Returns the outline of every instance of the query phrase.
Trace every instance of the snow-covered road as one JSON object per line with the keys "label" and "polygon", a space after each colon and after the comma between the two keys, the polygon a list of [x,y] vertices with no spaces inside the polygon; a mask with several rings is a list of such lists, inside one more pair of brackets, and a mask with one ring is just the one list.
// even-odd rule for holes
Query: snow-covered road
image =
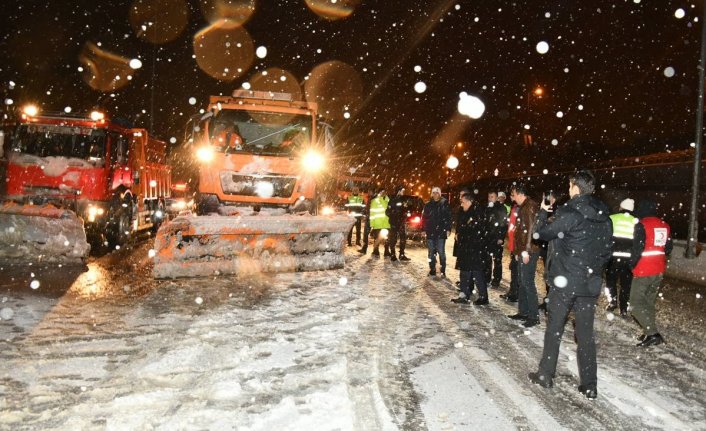
{"label": "snow-covered road", "polygon": [[[491,291],[491,305],[483,308],[453,304],[457,271],[449,271],[449,281],[427,277],[426,252],[421,248],[410,248],[411,263],[402,263],[362,256],[349,248],[346,269],[326,272],[268,275],[246,279],[226,277],[158,282],[149,279],[148,244],[134,250],[106,256],[91,263],[88,272],[52,271],[2,280],[2,310],[11,310],[11,318],[0,323],[0,429],[138,429],[339,430],[610,429],[706,429],[706,365],[703,299],[696,298],[691,287],[681,284],[665,295],[658,316],[669,344],[645,350],[634,347],[635,324],[599,311],[596,328],[599,353],[599,398],[591,403],[578,393],[575,351],[570,325],[566,331],[555,387],[549,391],[530,383],[525,376],[538,365],[544,325],[527,330],[504,316],[515,311],[497,297],[504,289]],[[41,282],[36,291],[28,285],[33,278]]]}

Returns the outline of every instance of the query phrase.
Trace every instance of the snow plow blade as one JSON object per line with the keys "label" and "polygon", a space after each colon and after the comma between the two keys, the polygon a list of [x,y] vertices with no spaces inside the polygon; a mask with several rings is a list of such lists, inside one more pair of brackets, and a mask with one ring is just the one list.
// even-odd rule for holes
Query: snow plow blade
{"label": "snow plow blade", "polygon": [[160,227],[156,237],[153,276],[158,279],[167,278],[209,276],[221,274],[243,274],[265,272],[284,272],[309,271],[341,268],[344,264],[343,250],[348,233],[355,221],[346,215],[322,216],[300,215],[249,215],[245,216],[180,216]]}
{"label": "snow plow blade", "polygon": [[52,205],[22,205],[6,201],[0,208],[0,261],[25,261],[51,263],[82,264],[88,256],[90,250],[90,246],[87,241],[83,221],[72,211],[58,208]]}

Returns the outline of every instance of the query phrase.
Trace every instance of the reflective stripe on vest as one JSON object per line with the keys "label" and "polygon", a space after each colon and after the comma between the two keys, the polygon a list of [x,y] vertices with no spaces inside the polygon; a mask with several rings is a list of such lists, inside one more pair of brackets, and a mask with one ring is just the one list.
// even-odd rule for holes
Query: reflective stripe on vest
{"label": "reflective stripe on vest", "polygon": [[627,252],[613,252],[612,255],[616,257],[631,257],[631,253]]}
{"label": "reflective stripe on vest", "polygon": [[613,226],[613,236],[618,238],[633,239],[634,237],[634,226],[639,220],[633,216],[627,213],[618,213],[610,216]]}

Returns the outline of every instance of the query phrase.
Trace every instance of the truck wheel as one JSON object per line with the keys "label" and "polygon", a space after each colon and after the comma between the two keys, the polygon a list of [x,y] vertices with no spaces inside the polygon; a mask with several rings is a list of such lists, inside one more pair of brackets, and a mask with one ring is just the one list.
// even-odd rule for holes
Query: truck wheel
{"label": "truck wheel", "polygon": [[110,247],[121,246],[127,243],[130,237],[131,227],[131,217],[132,211],[130,205],[124,207],[121,203],[117,206],[111,206],[110,211],[112,215],[107,227],[108,240]]}

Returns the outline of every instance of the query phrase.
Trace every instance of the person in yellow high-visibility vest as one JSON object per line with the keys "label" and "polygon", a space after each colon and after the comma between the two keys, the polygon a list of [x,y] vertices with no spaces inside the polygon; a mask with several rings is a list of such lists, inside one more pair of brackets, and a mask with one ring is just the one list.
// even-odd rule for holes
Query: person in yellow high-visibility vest
{"label": "person in yellow high-visibility vest", "polygon": [[385,247],[385,256],[390,256],[386,239],[389,232],[390,226],[389,219],[386,212],[389,202],[389,198],[386,193],[385,189],[380,189],[376,197],[370,201],[369,217],[371,230],[374,240],[374,248],[372,254],[374,256],[379,256],[379,244],[384,241]]}
{"label": "person in yellow high-visibility vest", "polygon": [[352,238],[353,230],[355,227],[356,233],[356,245],[361,246],[361,224],[365,209],[365,203],[363,198],[360,194],[360,190],[357,186],[353,186],[351,195],[348,196],[348,200],[345,206],[351,216],[355,218],[355,223],[349,232],[348,237],[348,246],[352,246]]}

